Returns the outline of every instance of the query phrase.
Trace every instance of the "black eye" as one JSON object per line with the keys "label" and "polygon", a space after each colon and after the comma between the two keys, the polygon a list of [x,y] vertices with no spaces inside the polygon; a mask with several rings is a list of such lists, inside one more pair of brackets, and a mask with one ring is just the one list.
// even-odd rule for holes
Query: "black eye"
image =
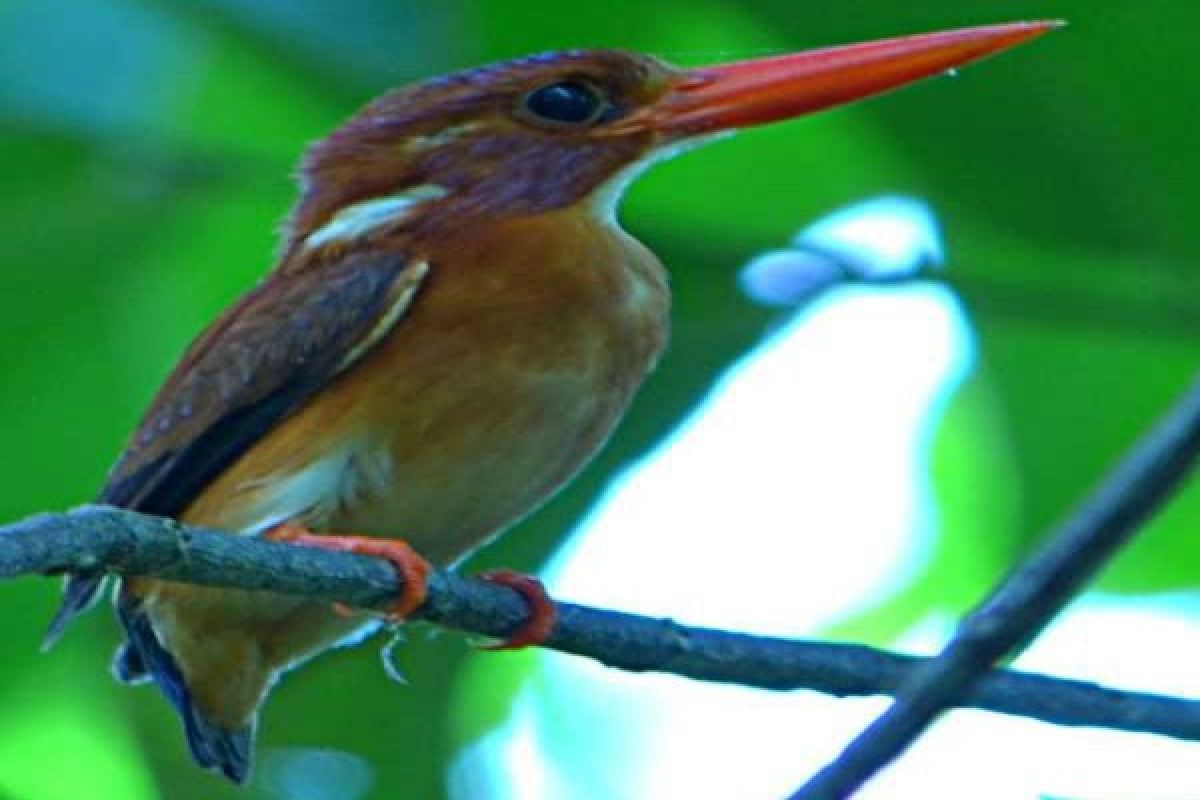
{"label": "black eye", "polygon": [[524,107],[536,117],[557,123],[578,124],[590,121],[595,118],[602,105],[602,101],[597,92],[585,84],[573,81],[565,81],[544,86],[535,90],[525,97]]}

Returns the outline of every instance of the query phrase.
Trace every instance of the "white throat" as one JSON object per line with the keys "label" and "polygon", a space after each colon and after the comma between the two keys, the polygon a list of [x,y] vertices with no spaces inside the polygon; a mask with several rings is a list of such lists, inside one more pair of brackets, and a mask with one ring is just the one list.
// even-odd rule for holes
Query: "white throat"
{"label": "white throat", "polygon": [[632,183],[646,171],[655,165],[720,138],[732,135],[732,131],[688,138],[655,148],[639,159],[619,171],[607,181],[594,190],[590,198],[591,208],[597,219],[614,227],[620,227],[617,213],[620,202],[625,192]]}

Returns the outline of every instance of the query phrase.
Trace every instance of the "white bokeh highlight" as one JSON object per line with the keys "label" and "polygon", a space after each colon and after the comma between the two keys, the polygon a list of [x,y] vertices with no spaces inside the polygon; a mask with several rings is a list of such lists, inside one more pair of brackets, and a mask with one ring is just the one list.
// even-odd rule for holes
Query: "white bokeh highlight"
{"label": "white bokeh highlight", "polygon": [[927,204],[918,199],[900,196],[881,196],[840,209],[818,220],[798,233],[787,248],[765,252],[744,267],[738,279],[745,294],[765,305],[786,306],[804,302],[814,293],[844,278],[866,281],[910,278],[927,269],[940,266],[944,258],[941,236],[935,215]]}
{"label": "white bokeh highlight", "polygon": [[901,196],[882,196],[846,207],[821,218],[798,234],[792,244],[802,248],[807,246],[838,255],[864,277],[880,277],[914,273],[926,267],[942,265],[944,258],[942,242],[936,218],[931,208],[923,200]]}

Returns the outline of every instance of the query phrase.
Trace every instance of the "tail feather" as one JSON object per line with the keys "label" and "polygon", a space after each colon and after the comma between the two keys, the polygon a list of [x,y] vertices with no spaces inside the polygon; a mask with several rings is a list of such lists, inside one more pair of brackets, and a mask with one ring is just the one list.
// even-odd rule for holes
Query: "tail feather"
{"label": "tail feather", "polygon": [[76,572],[66,575],[63,595],[60,605],[43,638],[41,648],[44,653],[52,648],[59,640],[70,623],[80,614],[94,606],[106,582],[107,577],[104,573],[86,572]]}
{"label": "tail feather", "polygon": [[255,731],[254,721],[237,729],[230,729],[207,720],[194,703],[178,665],[159,639],[147,615],[136,598],[124,592],[118,598],[117,613],[128,639],[120,649],[114,662],[114,672],[119,679],[136,682],[148,674],[179,713],[184,725],[186,738],[193,758],[200,767],[217,770],[236,783],[243,783],[248,779],[252,759]]}
{"label": "tail feather", "polygon": [[194,760],[202,767],[219,770],[225,777],[238,784],[244,783],[249,775],[255,735],[254,725],[250,724],[238,730],[231,730],[212,724],[196,713],[192,705],[183,716],[187,741]]}

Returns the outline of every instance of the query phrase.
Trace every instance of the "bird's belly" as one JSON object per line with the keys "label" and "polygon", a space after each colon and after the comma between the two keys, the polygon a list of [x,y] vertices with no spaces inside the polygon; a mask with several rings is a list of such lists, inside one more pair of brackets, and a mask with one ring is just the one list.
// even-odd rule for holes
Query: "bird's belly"
{"label": "bird's belly", "polygon": [[405,538],[430,559],[443,564],[455,562],[539,505],[574,474],[603,442],[623,411],[633,387],[610,387],[585,375],[489,371],[485,374],[469,372],[423,388],[420,415],[406,413],[409,398],[395,397],[396,420],[370,439],[387,448],[388,478],[365,492],[356,502],[344,505],[328,524],[332,528]]}

